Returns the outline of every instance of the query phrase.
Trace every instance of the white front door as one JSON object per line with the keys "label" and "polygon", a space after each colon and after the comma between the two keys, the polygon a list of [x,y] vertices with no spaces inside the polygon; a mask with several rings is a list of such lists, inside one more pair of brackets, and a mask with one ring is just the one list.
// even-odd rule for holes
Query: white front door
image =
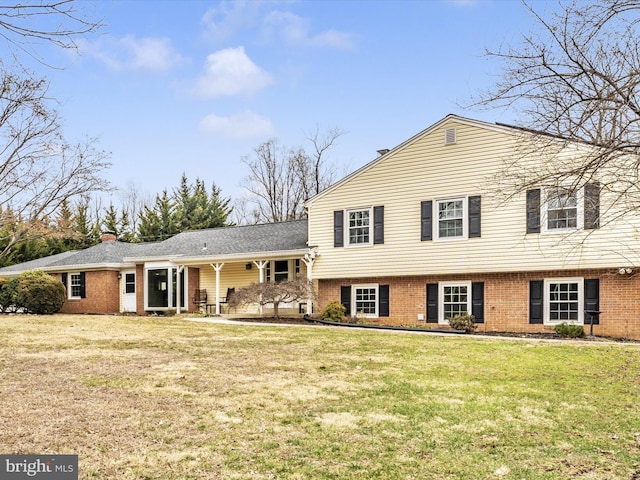
{"label": "white front door", "polygon": [[136,274],[135,270],[121,271],[121,278],[122,306],[122,312],[136,312]]}

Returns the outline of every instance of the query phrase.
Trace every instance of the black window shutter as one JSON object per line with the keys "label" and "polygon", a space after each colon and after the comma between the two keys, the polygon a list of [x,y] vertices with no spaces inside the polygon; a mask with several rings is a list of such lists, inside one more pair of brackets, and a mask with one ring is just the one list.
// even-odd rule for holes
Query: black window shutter
{"label": "black window shutter", "polygon": [[543,324],[544,283],[542,280],[532,280],[530,284],[529,321],[530,324]]}
{"label": "black window shutter", "polygon": [[85,272],[82,272],[78,275],[80,275],[80,298],[86,298],[86,277]]}
{"label": "black window shutter", "polygon": [[526,233],[540,233],[540,189],[534,189],[526,191]]}
{"label": "black window shutter", "polygon": [[389,299],[389,285],[379,285],[378,293],[379,295],[379,305],[378,303],[379,315],[381,317],[389,317],[390,310]]}
{"label": "black window shutter", "polygon": [[345,315],[351,316],[351,286],[341,286],[341,294],[340,292],[341,303],[345,308]]}
{"label": "black window shutter", "polygon": [[374,244],[384,244],[384,206],[377,206],[373,208],[374,216]]}
{"label": "black window shutter", "polygon": [[62,273],[61,276],[61,280],[66,289],[67,287],[67,273]]}
{"label": "black window shutter", "polygon": [[481,235],[481,196],[472,196],[468,198],[468,212],[469,232],[468,234],[469,238],[479,238]]}
{"label": "black window shutter", "polygon": [[472,282],[472,310],[471,314],[475,317],[475,323],[484,323],[484,282]]}
{"label": "black window shutter", "polygon": [[432,240],[432,201],[421,201],[421,241],[428,241]]}
{"label": "black window shutter", "polygon": [[584,284],[585,300],[584,298],[585,307],[584,324],[591,324],[593,318],[593,324],[599,324],[599,314],[589,312],[599,312],[599,279],[585,279]]}
{"label": "black window shutter", "polygon": [[585,185],[584,206],[584,229],[598,229],[600,225],[599,223],[600,211],[600,184],[596,182]]}
{"label": "black window shutter", "polygon": [[427,323],[438,323],[438,284],[426,284],[427,308]]}
{"label": "black window shutter", "polygon": [[335,210],[334,213],[334,247],[342,247],[344,244],[344,235],[343,231],[344,225],[344,210]]}

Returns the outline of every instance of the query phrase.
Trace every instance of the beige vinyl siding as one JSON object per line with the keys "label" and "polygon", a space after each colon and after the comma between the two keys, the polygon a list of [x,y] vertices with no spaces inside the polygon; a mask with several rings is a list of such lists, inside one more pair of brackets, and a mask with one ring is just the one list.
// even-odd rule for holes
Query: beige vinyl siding
{"label": "beige vinyl siding", "polygon": [[[225,263],[220,273],[220,297],[226,296],[227,288],[240,288],[259,281],[259,270],[253,263],[251,271],[246,269],[246,262],[240,263]],[[211,265],[204,265],[200,267],[200,287],[207,290],[209,304],[215,302],[216,282],[216,273]]]}
{"label": "beige vinyl siding", "polygon": [[[559,234],[526,234],[526,206],[524,193],[504,204],[498,194],[499,173],[505,160],[513,153],[516,137],[499,128],[485,128],[474,123],[450,120],[409,142],[311,202],[309,206],[309,244],[318,248],[320,255],[314,267],[314,277],[319,278],[332,278],[455,273],[528,271],[554,269],[611,267],[640,264],[638,255],[621,246],[632,232],[631,227],[604,228],[589,232],[578,232],[571,241]],[[481,239],[420,241],[422,201],[462,197],[482,195]],[[337,210],[384,205],[384,245],[333,247],[333,211]],[[457,144],[444,146],[444,131],[452,126],[457,128]],[[434,212],[434,231],[437,226]]]}

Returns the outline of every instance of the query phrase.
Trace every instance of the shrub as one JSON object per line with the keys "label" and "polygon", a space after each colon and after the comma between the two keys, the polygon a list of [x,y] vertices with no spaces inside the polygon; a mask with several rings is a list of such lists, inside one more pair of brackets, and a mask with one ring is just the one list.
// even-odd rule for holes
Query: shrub
{"label": "shrub", "polygon": [[346,308],[341,303],[336,301],[331,301],[333,302],[328,303],[322,313],[322,319],[335,322],[342,322],[346,313]]}
{"label": "shrub", "polygon": [[449,324],[453,329],[458,330],[462,330],[468,333],[473,333],[477,327],[474,316],[468,313],[457,315],[449,319]]}
{"label": "shrub", "polygon": [[16,294],[20,278],[13,278],[9,280],[3,280],[0,286],[0,312],[15,312],[17,309]]}
{"label": "shrub", "polygon": [[568,324],[564,322],[557,325],[554,328],[555,333],[564,338],[581,338],[585,337],[585,333],[582,325]]}
{"label": "shrub", "polygon": [[24,273],[19,276],[14,296],[15,300],[15,307],[22,309],[29,313],[40,314],[50,314],[58,312],[61,309],[66,297],[66,292],[63,284],[51,276],[41,271],[33,271]]}

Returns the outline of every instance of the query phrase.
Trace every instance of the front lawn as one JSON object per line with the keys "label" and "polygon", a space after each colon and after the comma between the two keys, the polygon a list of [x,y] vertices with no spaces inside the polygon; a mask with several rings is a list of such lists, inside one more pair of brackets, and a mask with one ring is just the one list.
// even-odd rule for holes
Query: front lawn
{"label": "front lawn", "polygon": [[640,479],[640,345],[529,341],[306,326],[220,325],[189,322],[177,317],[57,316],[0,316],[0,454],[78,453],[81,479],[494,479]]}

